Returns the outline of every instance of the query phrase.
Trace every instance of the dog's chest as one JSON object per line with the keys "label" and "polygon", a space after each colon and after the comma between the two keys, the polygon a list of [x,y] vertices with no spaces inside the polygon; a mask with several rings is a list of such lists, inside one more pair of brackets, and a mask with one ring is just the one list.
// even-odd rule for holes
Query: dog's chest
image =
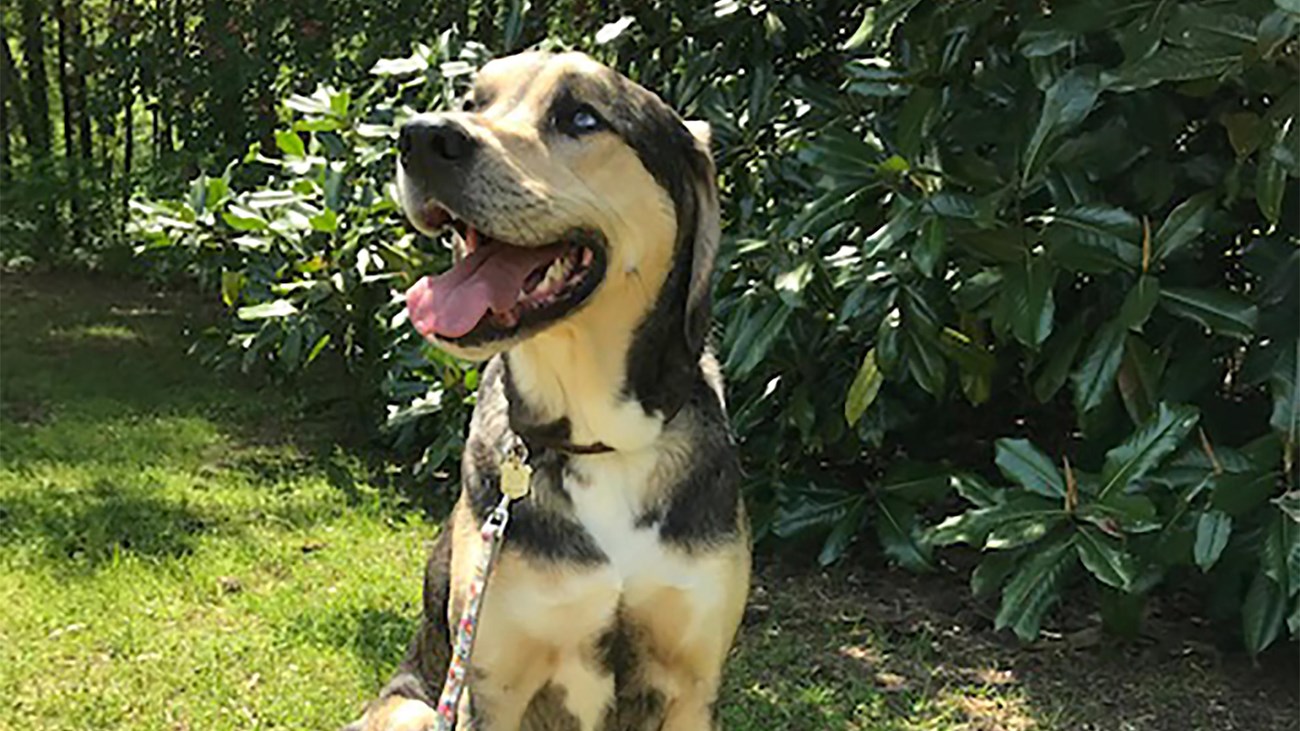
{"label": "dog's chest", "polygon": [[651,502],[664,491],[665,485],[655,484],[657,472],[655,460],[648,457],[609,455],[583,460],[564,472],[564,487],[572,502],[573,515],[607,559],[607,570],[600,572],[602,581],[611,582],[626,601],[641,592],[670,588],[693,591],[702,583],[697,564],[683,551],[663,541]]}

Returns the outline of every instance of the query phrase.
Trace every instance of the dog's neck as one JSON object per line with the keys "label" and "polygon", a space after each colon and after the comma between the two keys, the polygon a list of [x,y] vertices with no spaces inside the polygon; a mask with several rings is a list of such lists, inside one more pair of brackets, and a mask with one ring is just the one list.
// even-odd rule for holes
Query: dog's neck
{"label": "dog's neck", "polygon": [[625,388],[630,327],[604,331],[562,325],[514,347],[506,355],[510,387],[508,391],[512,427],[521,432],[545,433],[555,441],[583,446],[604,445],[616,451],[633,451],[651,447],[659,437],[670,414],[650,412]]}

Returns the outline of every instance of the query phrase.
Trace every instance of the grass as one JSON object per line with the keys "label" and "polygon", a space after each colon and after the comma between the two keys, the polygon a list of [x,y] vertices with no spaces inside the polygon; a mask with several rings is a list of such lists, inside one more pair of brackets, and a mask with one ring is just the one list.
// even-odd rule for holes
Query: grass
{"label": "grass", "polygon": [[[185,354],[187,329],[203,326],[203,309],[193,298],[92,277],[6,277],[0,304],[0,729],[332,729],[352,717],[393,668],[415,623],[424,550],[439,528],[428,515],[364,485],[354,459],[333,445],[333,429],[285,394],[212,373]],[[722,700],[723,727],[732,731],[1126,729],[1295,729],[1295,664],[1286,660],[1256,670],[1238,657],[1191,640],[1186,626],[1136,649],[1051,643],[1027,651],[990,632],[987,619],[951,578],[919,578],[879,570],[808,574],[763,562]]]}

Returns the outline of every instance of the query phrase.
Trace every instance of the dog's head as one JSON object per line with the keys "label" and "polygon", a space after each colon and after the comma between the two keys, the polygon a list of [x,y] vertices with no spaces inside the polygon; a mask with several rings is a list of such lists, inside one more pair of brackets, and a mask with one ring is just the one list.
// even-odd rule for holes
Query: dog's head
{"label": "dog's head", "polygon": [[421,280],[406,295],[414,327],[442,348],[464,358],[483,359],[559,325],[601,327],[589,312],[618,310],[639,321],[653,310],[697,358],[708,327],[709,280],[718,239],[717,193],[706,124],[685,122],[654,94],[583,54],[528,53],[492,61],[481,70],[461,112],[421,115],[400,130],[398,184],[402,206],[415,227],[429,234],[449,224],[456,231],[456,264],[447,272]]}

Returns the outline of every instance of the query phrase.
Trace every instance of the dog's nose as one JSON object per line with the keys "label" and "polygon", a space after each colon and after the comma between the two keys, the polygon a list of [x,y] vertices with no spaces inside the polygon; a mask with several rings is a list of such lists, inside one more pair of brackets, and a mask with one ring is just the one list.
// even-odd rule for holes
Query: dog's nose
{"label": "dog's nose", "polygon": [[402,164],[407,167],[421,168],[427,166],[463,161],[469,157],[475,148],[475,142],[458,122],[441,117],[421,117],[406,123],[400,130],[398,146]]}

